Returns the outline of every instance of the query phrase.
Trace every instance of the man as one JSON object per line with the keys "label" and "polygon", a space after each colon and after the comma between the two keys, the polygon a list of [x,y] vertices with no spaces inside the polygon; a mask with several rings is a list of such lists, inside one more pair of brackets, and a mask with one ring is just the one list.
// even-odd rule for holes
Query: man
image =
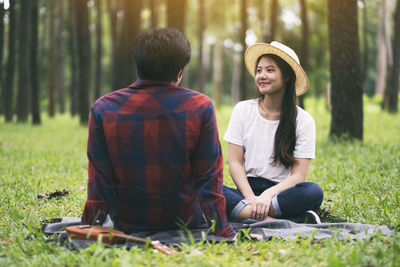
{"label": "man", "polygon": [[223,162],[216,124],[215,113],[212,103],[208,97],[192,90],[179,87],[183,70],[190,60],[190,44],[177,29],[150,29],[140,34],[136,41],[134,53],[139,79],[127,88],[110,93],[98,99],[92,107],[89,124],[88,152],[89,166],[88,196],[81,221],[88,224],[101,223],[108,213],[116,228],[128,233],[140,230],[161,230],[178,228],[177,221],[194,228],[200,226],[206,218],[209,225],[214,221],[216,234],[223,237],[232,237],[236,234],[228,222],[225,209],[225,200],[222,195],[223,173]]}

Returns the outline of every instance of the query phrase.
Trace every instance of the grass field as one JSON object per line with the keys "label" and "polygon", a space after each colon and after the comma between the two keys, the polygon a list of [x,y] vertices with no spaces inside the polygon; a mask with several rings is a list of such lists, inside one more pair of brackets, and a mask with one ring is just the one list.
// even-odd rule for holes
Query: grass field
{"label": "grass field", "polygon": [[[321,242],[314,242],[310,239],[298,239],[294,241],[287,241],[279,239],[264,242],[238,241],[233,244],[182,244],[180,253],[170,256],[155,253],[150,249],[134,249],[130,250],[105,248],[100,244],[94,244],[89,248],[75,253],[63,247],[46,241],[45,237],[39,234],[31,240],[25,238],[40,227],[40,221],[58,217],[80,217],[86,195],[87,169],[86,149],[87,127],[80,126],[77,118],[72,118],[68,115],[60,115],[53,119],[44,118],[43,125],[38,127],[27,124],[4,124],[4,117],[0,118],[0,266],[125,266],[130,265],[163,266],[179,265],[192,266],[275,266],[279,265],[292,266],[400,266],[400,234],[396,233],[390,237],[378,235],[368,240],[350,241],[339,241],[328,239]],[[317,126],[317,145],[316,158],[312,163],[308,179],[321,185],[325,193],[323,207],[333,215],[355,222],[394,226],[400,225],[400,115],[392,115],[381,112],[378,106],[367,100],[364,113],[364,142],[328,142],[330,116],[321,102],[309,100],[306,103],[307,110],[314,116]],[[221,138],[226,128],[231,113],[232,107],[223,107],[218,110],[217,116]],[[70,193],[63,197],[48,199],[38,199],[36,195],[66,189]],[[232,185],[228,170],[225,163],[225,184]],[[224,153],[226,162],[226,143],[222,142]]]}

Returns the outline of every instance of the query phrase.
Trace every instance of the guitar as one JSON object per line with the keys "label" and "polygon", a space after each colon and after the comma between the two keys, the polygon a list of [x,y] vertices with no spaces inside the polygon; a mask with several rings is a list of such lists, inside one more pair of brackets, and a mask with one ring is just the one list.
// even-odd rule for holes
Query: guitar
{"label": "guitar", "polygon": [[[100,226],[86,225],[75,225],[66,227],[67,235],[73,239],[82,240],[87,240],[96,241],[100,237],[102,238],[102,242],[109,244],[118,244],[128,242],[130,242],[142,244],[146,244],[146,239],[132,236],[126,234],[120,231],[110,228]],[[150,245],[156,249],[161,252],[168,255],[174,254],[176,251],[168,246],[164,245],[157,240],[150,242]]]}

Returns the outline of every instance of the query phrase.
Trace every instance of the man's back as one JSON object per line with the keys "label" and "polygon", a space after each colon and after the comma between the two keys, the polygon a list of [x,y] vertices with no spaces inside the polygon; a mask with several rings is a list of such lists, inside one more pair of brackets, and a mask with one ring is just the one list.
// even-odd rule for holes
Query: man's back
{"label": "man's back", "polygon": [[145,229],[158,230],[176,228],[176,223],[179,218],[193,226],[200,226],[204,213],[209,220],[213,219],[217,221],[216,230],[223,236],[231,236],[233,231],[224,214],[225,202],[221,194],[223,162],[217,131],[213,106],[209,98],[192,90],[174,86],[168,82],[139,80],[128,88],[111,93],[101,98],[93,105],[91,113],[88,145],[89,171],[88,202],[86,202],[83,219],[87,221],[93,220],[99,210],[109,213],[117,227],[128,232]]}

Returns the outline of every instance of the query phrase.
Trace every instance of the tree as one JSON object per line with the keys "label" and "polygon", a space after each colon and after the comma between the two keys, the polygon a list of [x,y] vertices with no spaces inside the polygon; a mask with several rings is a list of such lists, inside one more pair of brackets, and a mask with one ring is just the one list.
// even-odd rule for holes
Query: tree
{"label": "tree", "polygon": [[111,87],[113,91],[122,87],[121,83],[119,79],[119,66],[117,65],[119,62],[118,58],[120,53],[118,53],[120,45],[120,40],[118,39],[119,35],[118,18],[117,13],[120,7],[120,0],[107,0],[107,5],[109,13],[110,23],[112,51],[111,74]]}
{"label": "tree", "polygon": [[[3,52],[4,32],[4,16],[5,14],[4,3],[0,3],[0,99],[3,99],[4,94],[3,87],[4,89],[3,80]],[[4,112],[3,108],[3,104],[0,110],[0,114]]]}
{"label": "tree", "polygon": [[221,40],[217,40],[214,49],[214,57],[213,66],[214,64],[213,70],[214,68],[213,75],[213,96],[212,94],[216,106],[220,106],[222,102],[223,80],[223,52],[224,46],[223,48],[223,43]]}
{"label": "tree", "polygon": [[79,86],[78,77],[78,65],[77,37],[76,14],[75,15],[74,5],[72,1],[68,1],[68,26],[67,24],[68,32],[68,47],[69,57],[70,63],[69,61],[71,71],[69,87],[70,87],[70,110],[72,115],[78,114],[78,84]]}
{"label": "tree", "polygon": [[90,44],[89,21],[89,13],[88,11],[87,0],[73,0],[74,6],[74,11],[76,15],[77,39],[78,63],[78,78],[79,82],[78,86],[79,104],[79,110],[80,120],[81,124],[85,124],[88,122],[89,108],[89,100],[88,96],[90,80]]}
{"label": "tree", "polygon": [[351,138],[363,139],[363,110],[361,78],[360,67],[360,52],[358,32],[357,0],[328,0],[328,26],[329,34],[330,56],[331,90],[332,117],[331,122],[330,137],[338,137],[347,136]]}
{"label": "tree", "polygon": [[276,32],[278,25],[279,7],[279,5],[278,0],[271,0],[270,17],[270,25],[269,40],[266,41],[269,43],[275,40],[276,38]]}
{"label": "tree", "polygon": [[167,0],[167,23],[168,27],[172,27],[177,29],[181,31],[184,35],[185,18],[186,2],[186,0]]}
{"label": "tree", "polygon": [[150,0],[150,4],[151,20],[151,28],[154,28],[158,26],[158,22],[159,18],[158,13],[158,0]]}
{"label": "tree", "polygon": [[18,32],[19,36],[19,43],[18,50],[19,54],[18,75],[18,91],[17,114],[18,122],[25,122],[28,118],[30,111],[30,97],[31,91],[30,68],[30,44],[31,28],[32,0],[21,0],[20,3],[19,28]]}
{"label": "tree", "polygon": [[[248,27],[247,20],[247,0],[241,0],[240,10],[241,12],[241,22],[240,37],[240,41],[243,48],[243,51],[245,51],[247,45],[246,44],[246,32]],[[239,81],[240,87],[239,96],[239,100],[242,100],[247,99],[247,71],[243,57],[242,58],[241,62],[240,77],[240,83]]]}
{"label": "tree", "polygon": [[197,88],[200,92],[204,92],[204,88],[206,80],[206,74],[205,69],[203,65],[203,45],[204,41],[205,21],[205,4],[204,0],[199,0],[198,2],[199,6],[198,15],[198,32],[199,50],[199,54],[197,66],[198,71],[197,82]]}
{"label": "tree", "polygon": [[9,15],[8,48],[8,54],[6,71],[5,84],[3,92],[4,92],[5,122],[11,122],[13,117],[13,105],[12,107],[13,99],[14,80],[15,72],[15,58],[16,54],[15,52],[15,48],[17,44],[16,33],[17,29],[16,12],[16,8],[15,1],[10,1],[9,11]]}
{"label": "tree", "polygon": [[362,0],[363,6],[362,11],[363,9],[362,22],[363,29],[362,32],[363,32],[362,39],[363,46],[362,57],[362,75],[361,73],[362,80],[362,84],[364,84],[368,70],[369,62],[368,58],[369,54],[368,33],[368,19],[367,4],[365,0]]}
{"label": "tree", "polygon": [[[306,73],[308,73],[307,72],[309,68],[309,59],[308,61],[309,55],[309,29],[308,22],[307,9],[307,5],[306,0],[300,0],[301,12],[302,29],[301,40],[300,61],[301,65]],[[302,95],[298,97],[300,107],[305,108],[304,101],[304,95]]]}
{"label": "tree", "polygon": [[377,58],[376,63],[377,61],[377,75],[375,89],[375,94],[383,95],[384,93],[388,61],[388,59],[391,60],[391,51],[389,39],[389,30],[388,26],[389,22],[389,18],[387,4],[387,0],[381,0],[381,5],[380,3],[378,13],[377,34],[377,43],[378,49]]}
{"label": "tree", "polygon": [[56,15],[57,13],[55,24],[56,24],[57,32],[55,36],[56,50],[56,83],[57,99],[58,109],[60,113],[65,113],[65,76],[64,55],[65,47],[64,32],[64,1],[57,1],[57,6]]}
{"label": "tree", "polygon": [[56,43],[55,20],[56,15],[55,10],[57,1],[49,1],[48,4],[50,21],[49,22],[49,80],[49,92],[48,96],[49,98],[49,102],[48,109],[49,117],[54,117],[55,115],[56,100],[57,72],[57,64]]}
{"label": "tree", "polygon": [[133,53],[135,40],[140,30],[140,14],[142,7],[142,1],[140,0],[133,1],[129,0],[124,0],[123,3],[124,12],[122,30],[121,34],[117,34],[116,55],[116,61],[113,67],[114,67],[116,77],[114,81],[113,89],[117,89],[128,86],[136,79],[136,68]]}
{"label": "tree", "polygon": [[389,69],[387,77],[387,81],[386,86],[384,93],[384,98],[383,107],[389,111],[389,112],[396,113],[398,112],[398,97],[399,89],[400,67],[400,0],[397,0],[396,5],[394,16],[394,35],[392,48],[393,50],[393,65]]}
{"label": "tree", "polygon": [[40,109],[40,87],[39,83],[38,60],[38,30],[39,4],[39,0],[32,0],[31,19],[31,27],[32,31],[31,38],[31,49],[30,51],[31,55],[30,60],[31,82],[32,92],[31,96],[32,112],[32,124],[41,124]]}
{"label": "tree", "polygon": [[101,94],[102,74],[102,24],[102,0],[97,0],[95,1],[96,11],[96,52],[95,61],[96,59],[95,68],[95,76],[94,81],[95,79],[94,92],[94,98],[97,99],[99,98]]}

